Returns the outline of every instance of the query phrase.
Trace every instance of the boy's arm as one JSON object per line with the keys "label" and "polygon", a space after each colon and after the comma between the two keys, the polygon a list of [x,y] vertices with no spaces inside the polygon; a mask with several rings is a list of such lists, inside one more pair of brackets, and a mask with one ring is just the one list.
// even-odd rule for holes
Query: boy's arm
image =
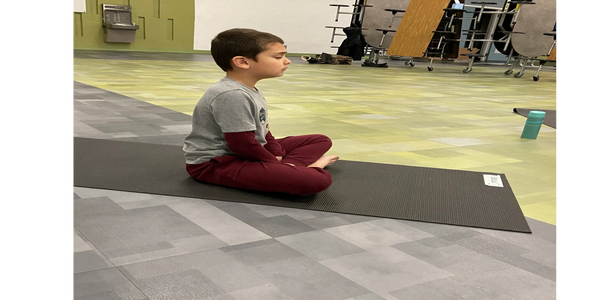
{"label": "boy's arm", "polygon": [[244,132],[236,132],[224,133],[225,140],[228,148],[240,156],[250,160],[279,163],[279,160],[256,140],[254,131],[246,131]]}
{"label": "boy's arm", "polygon": [[286,153],[284,148],[276,141],[269,130],[266,135],[265,138],[267,142],[264,146],[265,149],[275,156],[279,156],[281,157],[285,156]]}

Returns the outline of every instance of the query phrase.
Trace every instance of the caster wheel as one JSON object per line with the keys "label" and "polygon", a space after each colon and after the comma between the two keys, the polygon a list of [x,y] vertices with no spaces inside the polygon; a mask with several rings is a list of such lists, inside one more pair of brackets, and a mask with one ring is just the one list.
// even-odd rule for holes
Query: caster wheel
{"label": "caster wheel", "polygon": [[468,69],[464,69],[463,72],[463,73],[467,73],[471,72],[472,69],[470,68],[466,68]]}
{"label": "caster wheel", "polygon": [[415,65],[415,64],[411,62],[409,65],[412,67],[416,66]]}
{"label": "caster wheel", "polygon": [[539,76],[534,76],[533,79],[534,81],[538,81],[539,80]]}
{"label": "caster wheel", "polygon": [[509,75],[513,73],[513,70],[508,70],[504,72],[505,75]]}
{"label": "caster wheel", "polygon": [[524,74],[525,73],[519,72],[515,74],[514,77],[517,78],[521,78]]}
{"label": "caster wheel", "polygon": [[428,71],[433,71],[433,67],[428,67],[430,66],[427,67]]}

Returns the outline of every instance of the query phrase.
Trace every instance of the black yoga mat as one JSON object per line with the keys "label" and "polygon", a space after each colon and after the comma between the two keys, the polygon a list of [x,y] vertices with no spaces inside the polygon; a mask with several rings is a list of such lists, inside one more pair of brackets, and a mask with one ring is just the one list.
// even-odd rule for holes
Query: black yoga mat
{"label": "black yoga mat", "polygon": [[542,111],[546,112],[543,123],[544,124],[551,127],[556,129],[556,110],[533,109],[520,108],[513,108],[513,112],[514,112],[522,116],[527,117],[530,111]]}
{"label": "black yoga mat", "polygon": [[[176,196],[248,203],[400,219],[532,233],[505,176],[500,174],[360,162],[340,160],[327,169],[332,175],[333,183],[326,191],[305,197],[276,193],[256,192],[219,186],[197,182],[186,174],[182,146],[177,146],[81,138],[74,138],[74,186]],[[495,187],[484,184],[484,174],[499,175],[504,187]]]}

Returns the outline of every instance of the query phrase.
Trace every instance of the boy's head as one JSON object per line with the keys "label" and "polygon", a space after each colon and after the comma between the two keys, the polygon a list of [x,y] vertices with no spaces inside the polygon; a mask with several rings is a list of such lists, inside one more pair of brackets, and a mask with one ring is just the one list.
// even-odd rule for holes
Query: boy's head
{"label": "boy's head", "polygon": [[233,28],[220,33],[211,41],[211,54],[218,66],[225,72],[233,70],[232,61],[234,57],[239,56],[251,59],[257,61],[258,54],[268,49],[268,46],[273,43],[278,43],[283,45],[284,41],[280,38],[272,34],[251,29],[239,28]]}

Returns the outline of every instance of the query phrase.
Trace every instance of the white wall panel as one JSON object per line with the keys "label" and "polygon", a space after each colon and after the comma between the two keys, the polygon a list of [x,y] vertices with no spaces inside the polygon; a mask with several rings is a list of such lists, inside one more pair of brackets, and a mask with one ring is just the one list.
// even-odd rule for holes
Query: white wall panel
{"label": "white wall panel", "polygon": [[[351,12],[353,8],[354,0],[257,0],[253,1],[245,0],[195,0],[195,27],[194,50],[209,50],[211,41],[219,32],[233,28],[249,28],[272,33],[282,38],[287,46],[288,52],[293,53],[336,53],[338,49],[331,49],[332,45],[339,46],[346,36],[336,36],[334,42],[331,43],[332,30],[324,26],[341,26],[345,27],[350,25],[351,15],[347,14],[341,14],[337,22],[335,22],[336,8],[328,4],[346,4],[351,6],[342,8],[342,11]],[[337,30],[342,34],[342,30]]]}
{"label": "white wall panel", "polygon": [[84,0],[74,0],[74,12],[78,12],[85,13],[86,11],[86,1]]}

